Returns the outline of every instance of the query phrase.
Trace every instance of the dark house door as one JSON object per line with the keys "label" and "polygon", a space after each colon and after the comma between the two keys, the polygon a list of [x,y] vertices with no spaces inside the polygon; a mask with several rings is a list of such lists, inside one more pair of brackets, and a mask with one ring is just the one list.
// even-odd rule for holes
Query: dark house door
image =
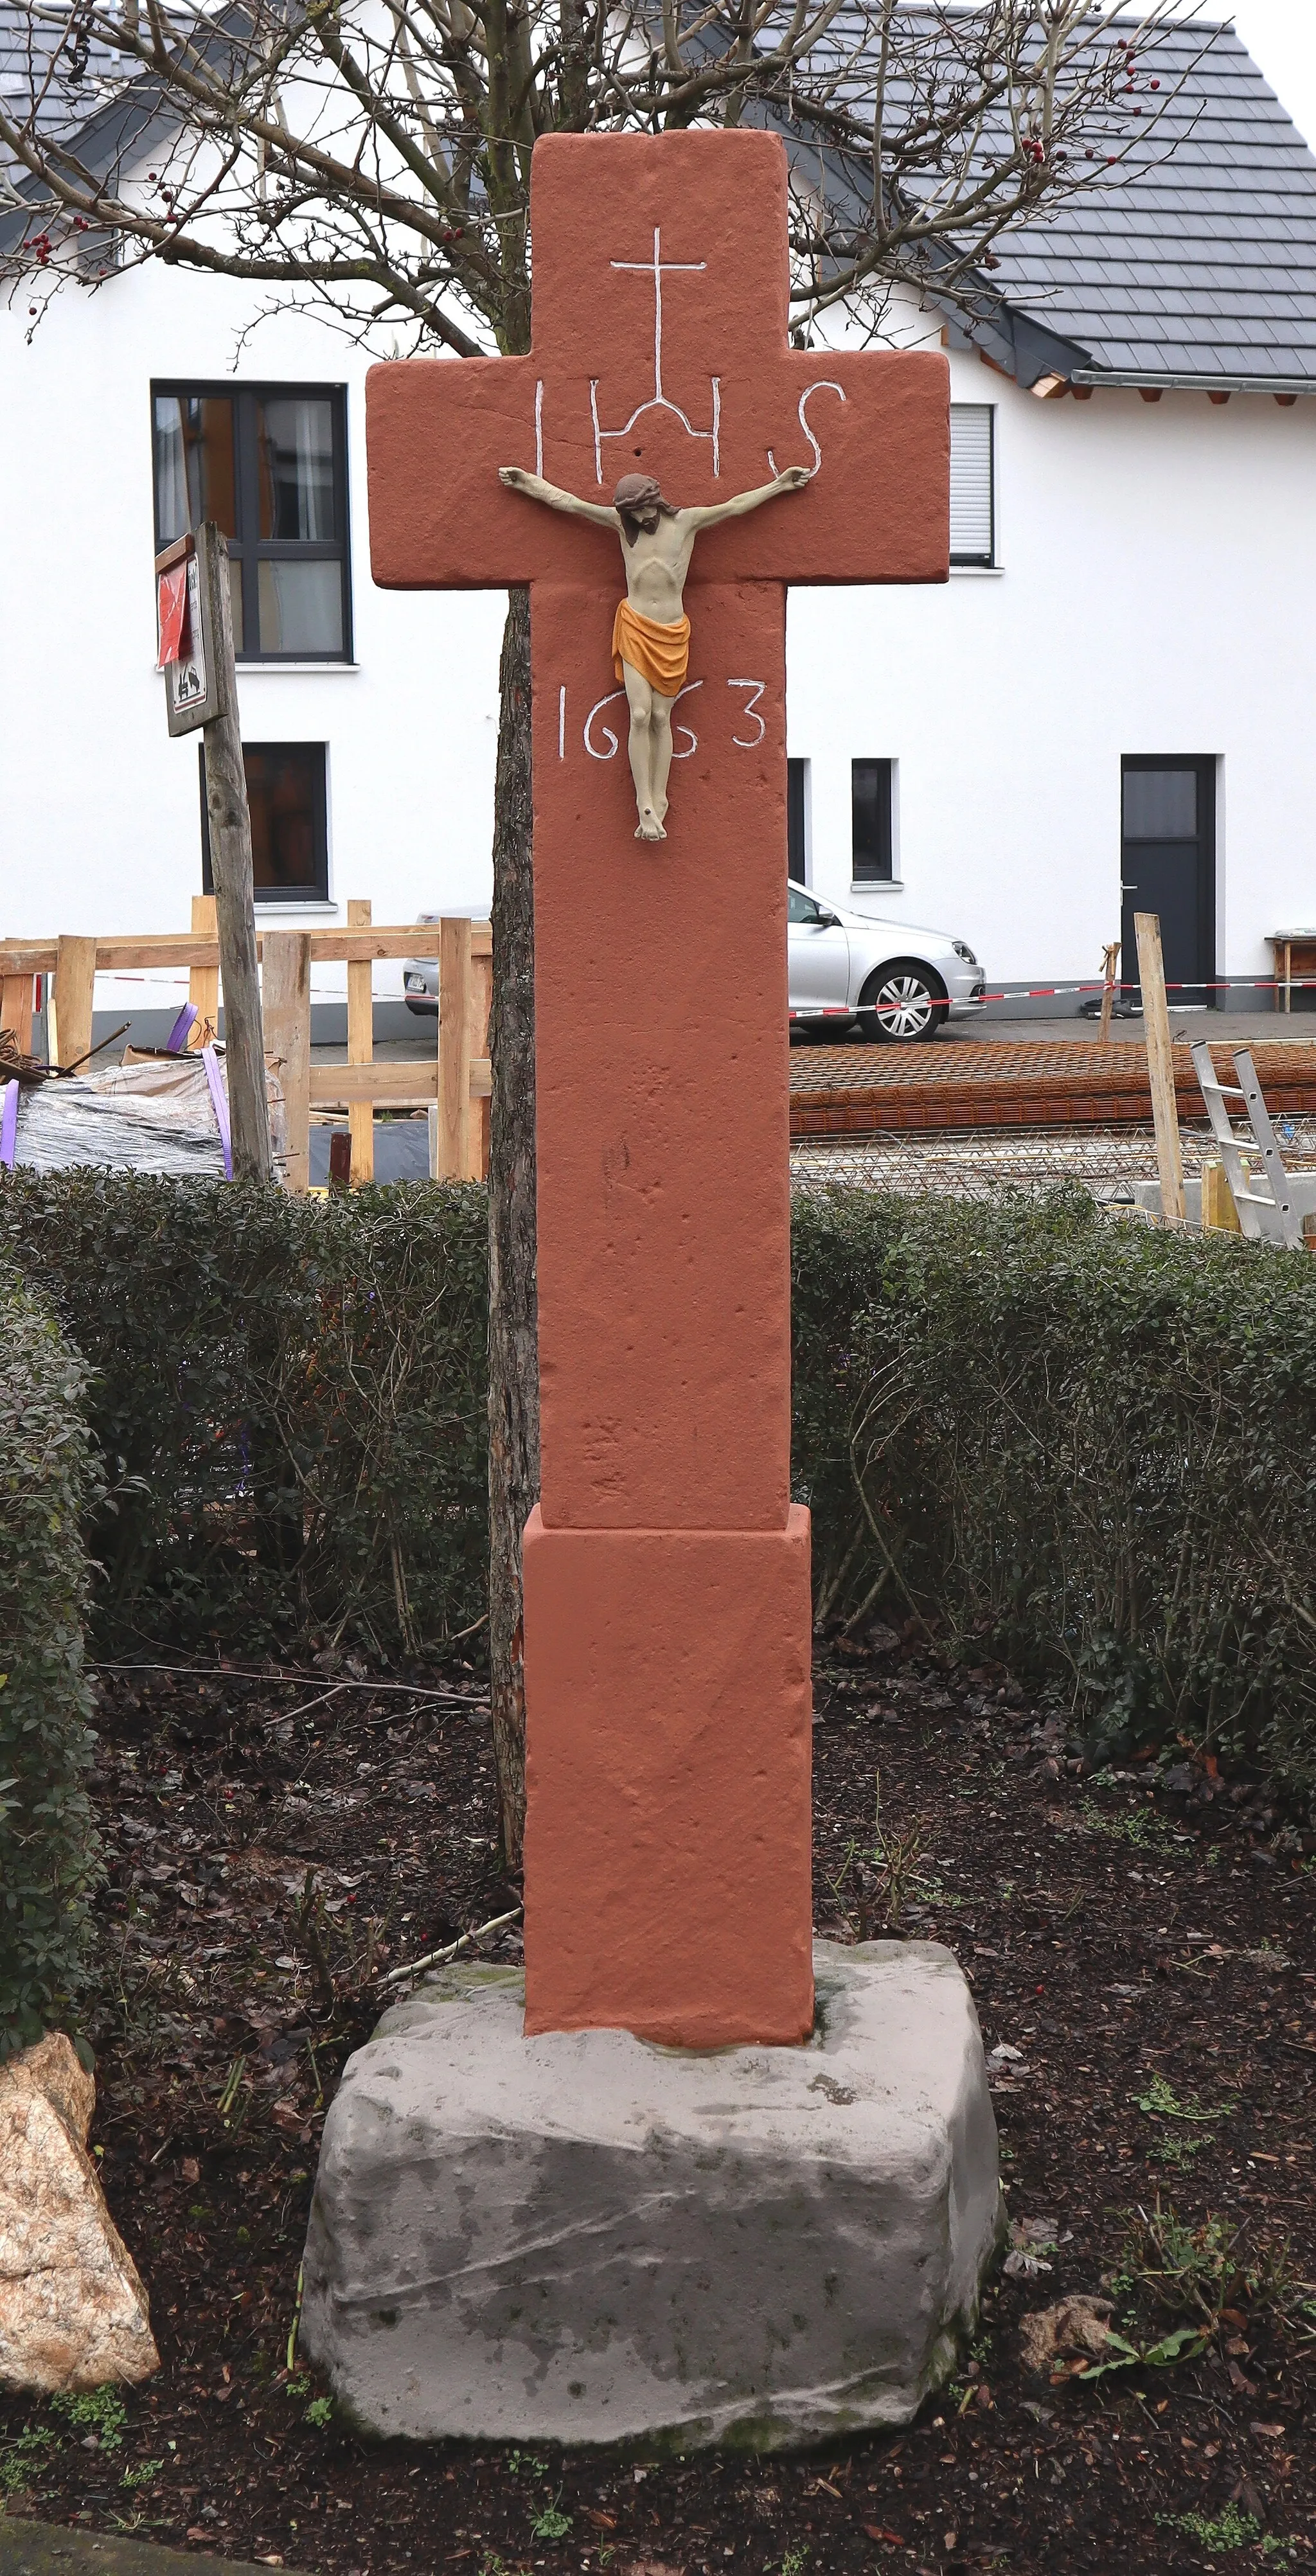
{"label": "dark house door", "polygon": [[1215,757],[1139,757],[1126,758],[1122,765],[1122,948],[1120,973],[1126,989],[1137,985],[1136,912],[1158,914],[1170,1005],[1213,1004],[1216,769]]}

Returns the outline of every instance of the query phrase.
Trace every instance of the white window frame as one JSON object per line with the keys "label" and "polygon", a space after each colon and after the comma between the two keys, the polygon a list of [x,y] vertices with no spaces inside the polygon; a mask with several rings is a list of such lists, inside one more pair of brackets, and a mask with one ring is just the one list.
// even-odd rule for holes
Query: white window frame
{"label": "white window frame", "polygon": [[[996,423],[997,406],[992,403],[952,403],[950,409],[951,465],[951,569],[957,572],[984,573],[998,570],[998,533]],[[956,545],[957,478],[956,427],[960,430],[959,474],[960,544]],[[985,442],[985,490],[986,522],[983,526],[983,448]]]}

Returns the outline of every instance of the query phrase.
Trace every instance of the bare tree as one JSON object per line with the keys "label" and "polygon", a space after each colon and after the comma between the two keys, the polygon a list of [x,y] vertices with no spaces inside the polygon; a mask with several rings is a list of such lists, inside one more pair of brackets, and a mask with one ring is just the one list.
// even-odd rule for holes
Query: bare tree
{"label": "bare tree", "polygon": [[[996,239],[1101,179],[1162,114],[1177,85],[1161,78],[1165,35],[1182,20],[1182,0],[1151,0],[1138,19],[1112,20],[1107,0],[989,0],[963,10],[936,0],[235,0],[7,0],[8,84],[0,98],[0,154],[8,158],[9,215],[0,203],[0,278],[28,299],[33,326],[58,284],[147,258],[245,281],[279,304],[317,305],[337,325],[388,350],[523,353],[530,348],[530,175],[534,142],[551,131],[684,129],[697,121],[775,125],[792,152],[792,328],[801,345],[839,304],[876,332],[894,289],[973,313],[990,306]],[[494,1722],[507,1862],[519,1859],[524,1798],[519,1534],[538,1487],[535,1272],[529,615],[525,593],[513,593],[505,632],[495,828],[493,1087],[491,1130],[491,1652]]]}

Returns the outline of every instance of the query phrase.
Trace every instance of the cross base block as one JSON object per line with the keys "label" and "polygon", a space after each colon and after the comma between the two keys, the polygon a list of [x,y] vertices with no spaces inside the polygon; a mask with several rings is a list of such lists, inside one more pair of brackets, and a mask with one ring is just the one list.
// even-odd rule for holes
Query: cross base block
{"label": "cross base block", "polygon": [[527,1753],[526,1897],[526,2032],[612,2026],[671,2045],[710,2047],[741,2041],[796,2043],[812,2028],[810,1795],[809,1514],[792,1507],[786,1528],[744,1531],[545,1528],[537,1508],[524,1533],[524,1590]]}
{"label": "cross base block", "polygon": [[996,2135],[975,2008],[955,1958],[938,1944],[882,1942],[851,1949],[817,1944],[818,2026],[805,2046],[690,2052],[654,2048],[614,2029],[524,2037],[518,1970],[449,1969],[389,2015],[348,2065],[328,2116],[305,2256],[302,2338],[350,2420],[377,2437],[784,2449],[910,2421],[927,2393],[951,2373],[1001,2227]]}

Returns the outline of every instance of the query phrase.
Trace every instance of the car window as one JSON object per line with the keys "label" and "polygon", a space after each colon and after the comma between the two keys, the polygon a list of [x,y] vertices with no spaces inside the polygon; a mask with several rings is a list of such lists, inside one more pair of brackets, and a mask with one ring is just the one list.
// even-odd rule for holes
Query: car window
{"label": "car window", "polygon": [[788,919],[790,924],[816,922],[819,918],[819,907],[813,899],[793,882],[788,885]]}

